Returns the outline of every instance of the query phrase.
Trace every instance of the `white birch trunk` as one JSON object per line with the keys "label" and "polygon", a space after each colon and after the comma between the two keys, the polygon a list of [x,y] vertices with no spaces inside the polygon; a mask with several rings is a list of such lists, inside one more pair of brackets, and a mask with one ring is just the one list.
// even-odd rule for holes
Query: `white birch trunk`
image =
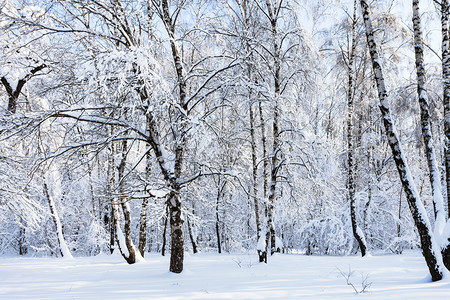
{"label": "white birch trunk", "polygon": [[442,257],[439,246],[433,235],[430,223],[424,206],[420,198],[405,158],[403,152],[398,136],[392,121],[388,100],[388,96],[386,88],[376,42],[374,36],[369,5],[367,0],[360,0],[366,31],[367,42],[371,58],[374,75],[378,91],[378,96],[380,103],[380,108],[382,115],[387,137],[399,175],[417,229],[420,237],[422,251],[433,281],[437,281],[442,279],[444,271]]}
{"label": "white birch trunk", "polygon": [[[68,247],[63,234],[62,225],[55,204],[54,200],[55,194],[58,195],[58,191],[50,192],[46,181],[43,186],[45,195],[48,201],[49,207],[50,212],[56,229],[58,243],[60,248],[60,252],[63,258],[74,259]],[[59,185],[57,178],[53,178],[56,185]],[[51,175],[57,176],[55,173]],[[56,188],[59,190],[59,187]],[[47,177],[47,181],[49,181],[48,179]]]}
{"label": "white birch trunk", "polygon": [[434,148],[434,144],[432,134],[432,126],[427,96],[425,88],[425,73],[423,47],[424,47],[419,7],[419,0],[413,0],[413,16],[414,44],[416,65],[417,79],[417,89],[421,114],[421,120],[422,134],[425,145],[425,152],[427,160],[433,196],[433,201],[436,219],[434,229],[435,236],[440,236],[443,232],[445,225],[445,214],[443,202],[442,189],[440,179],[440,173],[437,164]]}
{"label": "white birch trunk", "polygon": [[356,32],[357,18],[356,14],[357,10],[357,1],[355,0],[354,5],[354,11],[352,23],[352,42],[348,57],[349,57],[348,70],[349,74],[348,81],[347,102],[348,106],[347,121],[347,140],[348,162],[348,200],[350,204],[350,213],[353,236],[357,241],[361,251],[363,258],[366,254],[367,246],[363,232],[357,224],[356,219],[355,179],[354,176],[355,162],[353,157],[354,153],[353,134],[354,89],[355,74],[354,71],[354,60],[356,53],[356,46],[357,42],[356,37]]}

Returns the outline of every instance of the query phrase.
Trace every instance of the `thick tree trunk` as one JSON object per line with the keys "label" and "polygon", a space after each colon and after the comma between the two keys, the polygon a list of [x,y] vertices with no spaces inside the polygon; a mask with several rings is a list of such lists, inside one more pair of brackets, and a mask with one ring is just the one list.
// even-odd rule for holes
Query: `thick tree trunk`
{"label": "thick tree trunk", "polygon": [[357,224],[356,219],[355,178],[354,174],[355,162],[353,156],[354,156],[353,133],[353,122],[354,100],[354,83],[355,79],[354,68],[354,60],[356,53],[356,46],[357,44],[356,35],[357,15],[356,17],[357,7],[357,2],[355,0],[354,5],[354,11],[352,23],[352,43],[351,48],[348,54],[349,61],[348,66],[348,82],[347,99],[348,103],[347,126],[347,140],[348,162],[348,198],[350,205],[350,215],[353,235],[357,242],[361,251],[363,258],[366,254],[367,245],[362,231]]}
{"label": "thick tree trunk", "polygon": [[[169,5],[168,0],[161,0],[161,16],[168,35],[172,53],[172,57],[176,73],[178,89],[178,109],[184,110],[179,115],[178,126],[172,128],[175,142],[175,161],[173,170],[173,174],[166,174],[165,176],[172,190],[168,201],[170,212],[171,240],[171,248],[170,271],[176,273],[181,273],[183,269],[184,251],[184,244],[182,228],[183,221],[181,217],[181,210],[180,187],[177,182],[181,175],[183,164],[186,145],[186,134],[188,130],[187,125],[188,103],[186,103],[187,91],[187,87],[184,75],[184,71],[182,59],[177,41],[175,35],[175,27],[176,18],[172,20],[172,16],[169,10]],[[161,156],[157,152],[157,157]],[[163,169],[167,168],[163,165]]]}
{"label": "thick tree trunk", "polygon": [[130,208],[128,203],[122,201],[121,205],[124,218],[124,230],[125,244],[127,248],[129,255],[128,257],[124,257],[129,264],[132,264],[136,262],[136,250],[131,237],[131,217]]}
{"label": "thick tree trunk", "polygon": [[380,102],[380,108],[387,137],[399,175],[414,221],[420,237],[422,252],[430,272],[433,281],[441,280],[443,276],[443,267],[442,256],[438,245],[433,236],[430,223],[425,209],[421,201],[405,158],[395,129],[391,118],[383,74],[377,47],[374,37],[374,32],[372,27],[371,16],[369,5],[367,0],[360,0],[366,31],[366,36],[372,63],[373,71],[378,91],[378,95]]}
{"label": "thick tree trunk", "polygon": [[183,221],[181,217],[181,205],[179,191],[180,190],[172,192],[171,193],[168,200],[170,213],[171,242],[171,249],[170,266],[169,271],[175,273],[180,273],[183,271],[184,251],[184,242],[182,229]]}
{"label": "thick tree trunk", "polygon": [[[130,264],[134,264],[136,260],[136,254],[133,246],[129,248],[130,242],[124,234],[121,228],[120,221],[120,213],[119,204],[113,202],[114,220],[114,227],[115,240],[119,251],[123,258]],[[125,219],[125,224],[127,223],[130,218],[128,210],[123,212]],[[127,225],[125,225],[125,231],[129,229]],[[128,250],[131,249],[131,251]]]}

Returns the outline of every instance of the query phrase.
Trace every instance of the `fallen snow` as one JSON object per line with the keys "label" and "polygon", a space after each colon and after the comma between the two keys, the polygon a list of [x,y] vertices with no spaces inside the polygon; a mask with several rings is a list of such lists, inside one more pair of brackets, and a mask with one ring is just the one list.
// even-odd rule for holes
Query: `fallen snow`
{"label": "fallen snow", "polygon": [[[269,264],[258,263],[257,255],[199,254],[193,255],[185,254],[185,271],[181,274],[168,273],[169,256],[163,257],[156,254],[146,255],[146,261],[135,265],[127,265],[119,255],[78,258],[71,260],[64,260],[53,258],[0,258],[0,299],[335,299],[447,299],[450,294],[450,278],[437,282],[431,282],[425,262],[418,251],[404,255],[391,255],[362,257],[354,256],[341,257],[331,256],[314,256],[277,254],[269,259]],[[359,291],[361,287],[361,277],[368,276],[367,282],[372,284],[366,293],[356,294],[339,272],[348,273],[350,268],[351,275],[350,280]]]}

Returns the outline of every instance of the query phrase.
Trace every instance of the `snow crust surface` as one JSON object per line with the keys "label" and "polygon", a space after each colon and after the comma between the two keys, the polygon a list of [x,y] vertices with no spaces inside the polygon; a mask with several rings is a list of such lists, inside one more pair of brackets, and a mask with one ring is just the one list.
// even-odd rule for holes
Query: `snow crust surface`
{"label": "snow crust surface", "polygon": [[[333,256],[310,256],[291,254],[276,254],[269,258],[269,264],[258,263],[257,255],[201,254],[185,256],[185,271],[181,274],[168,273],[169,256],[163,257],[157,254],[146,254],[146,261],[133,265],[126,264],[120,255],[100,255],[96,257],[76,258],[72,260],[63,260],[55,258],[0,258],[0,299],[244,299],[357,299],[444,299],[448,299],[450,292],[450,281],[448,277],[438,282],[431,282],[425,262],[418,251],[404,255],[390,255],[362,257],[356,256],[339,257]],[[367,276],[367,283],[372,283],[367,292],[356,294],[353,288],[347,284],[340,271],[351,275],[349,280],[359,291],[362,287],[361,280]]]}

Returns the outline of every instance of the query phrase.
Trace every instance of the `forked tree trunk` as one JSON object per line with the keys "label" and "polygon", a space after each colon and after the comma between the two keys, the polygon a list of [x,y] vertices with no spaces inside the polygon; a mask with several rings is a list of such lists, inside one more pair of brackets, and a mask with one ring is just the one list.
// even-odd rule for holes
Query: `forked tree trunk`
{"label": "forked tree trunk", "polygon": [[360,0],[366,31],[367,41],[371,58],[373,71],[378,91],[378,95],[380,103],[380,108],[387,137],[399,175],[416,227],[420,237],[422,253],[425,259],[433,281],[441,280],[443,276],[443,267],[442,256],[438,245],[433,236],[431,226],[424,206],[421,201],[405,158],[395,129],[392,121],[388,101],[388,97],[376,42],[375,42],[369,5],[367,0]]}
{"label": "forked tree trunk", "polygon": [[33,76],[38,72],[42,70],[47,66],[43,64],[38,66],[37,66],[32,69],[29,74],[18,80],[18,81],[14,88],[13,87],[7,79],[6,77],[2,77],[1,76],[0,81],[3,85],[7,93],[8,97],[8,110],[11,114],[15,114],[17,109],[17,102],[23,88],[29,79]]}
{"label": "forked tree trunk", "polygon": [[132,240],[131,235],[131,217],[130,208],[128,203],[122,200],[122,201],[121,205],[124,218],[124,230],[125,244],[129,253],[129,257],[124,257],[129,264],[132,264],[136,262],[136,249]]}
{"label": "forked tree trunk", "polygon": [[122,230],[120,222],[120,211],[119,204],[117,203],[113,203],[112,205],[114,218],[113,216],[114,224],[114,235],[115,242],[120,253],[127,263],[131,264],[135,263],[135,253],[133,252],[130,253],[127,246],[125,236]]}
{"label": "forked tree trunk", "polygon": [[[119,189],[119,197],[113,197],[113,203],[112,203],[114,214],[115,241],[122,256],[129,264],[134,264],[136,261],[136,250],[131,238],[131,214],[129,205],[123,197],[124,191],[124,178],[128,147],[127,141],[125,139],[121,144],[119,149],[113,151],[114,154],[120,152],[121,155],[117,173]],[[119,203],[122,210],[124,221],[124,231],[122,231],[120,219],[120,214]],[[115,179],[111,177],[110,180],[111,187],[115,187]],[[110,175],[115,177],[115,171]],[[112,147],[117,146],[118,149],[119,146],[113,144]],[[114,161],[115,154],[112,159]]]}
{"label": "forked tree trunk", "polygon": [[356,219],[355,179],[354,170],[355,164],[354,158],[353,129],[354,94],[354,83],[355,79],[354,66],[354,60],[356,53],[356,49],[357,41],[356,32],[357,18],[356,14],[357,10],[357,2],[355,0],[354,5],[354,11],[352,23],[352,44],[348,56],[349,60],[348,67],[348,84],[347,99],[348,103],[347,126],[347,140],[348,162],[348,198],[350,205],[350,213],[353,236],[357,241],[363,258],[366,254],[367,245],[363,232],[357,224]]}

